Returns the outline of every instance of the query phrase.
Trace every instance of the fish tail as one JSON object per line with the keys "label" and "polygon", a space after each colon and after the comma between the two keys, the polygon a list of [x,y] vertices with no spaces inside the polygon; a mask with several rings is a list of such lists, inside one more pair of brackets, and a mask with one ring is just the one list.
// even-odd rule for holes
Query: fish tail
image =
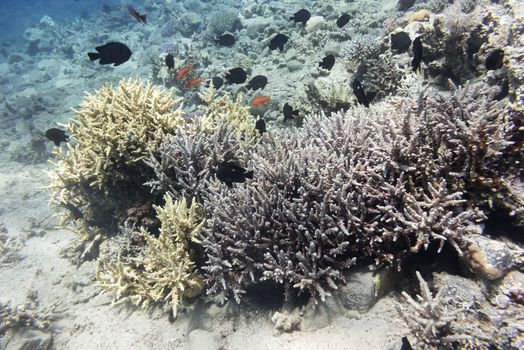
{"label": "fish tail", "polygon": [[252,179],[253,177],[253,172],[252,170],[247,172],[243,175],[247,178]]}
{"label": "fish tail", "polygon": [[93,61],[100,58],[100,53],[95,53],[89,52],[88,55],[90,60]]}
{"label": "fish tail", "polygon": [[145,14],[140,16],[139,15],[140,20],[145,24],[147,24],[147,15]]}

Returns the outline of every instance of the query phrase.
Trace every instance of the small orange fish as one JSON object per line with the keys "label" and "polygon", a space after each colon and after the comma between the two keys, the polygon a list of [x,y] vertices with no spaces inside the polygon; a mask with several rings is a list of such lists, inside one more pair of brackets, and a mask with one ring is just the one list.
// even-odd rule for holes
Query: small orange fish
{"label": "small orange fish", "polygon": [[203,81],[203,78],[201,77],[197,77],[195,78],[187,80],[183,86],[184,89],[194,89],[200,85]]}
{"label": "small orange fish", "polygon": [[258,97],[254,97],[251,101],[251,105],[254,107],[258,107],[272,100],[271,99],[269,96],[256,96]]}
{"label": "small orange fish", "polygon": [[184,79],[188,73],[192,71],[193,69],[193,67],[189,65],[187,66],[185,66],[180,69],[177,74],[177,79],[180,80]]}

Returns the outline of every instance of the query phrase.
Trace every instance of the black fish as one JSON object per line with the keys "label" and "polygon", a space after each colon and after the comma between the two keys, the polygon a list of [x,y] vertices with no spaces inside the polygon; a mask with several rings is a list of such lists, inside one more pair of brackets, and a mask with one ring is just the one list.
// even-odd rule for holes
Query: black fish
{"label": "black fish", "polygon": [[363,87],[358,79],[355,79],[352,84],[353,91],[357,98],[359,104],[363,104],[365,107],[369,107],[369,103],[367,98]]}
{"label": "black fish", "polygon": [[398,54],[402,53],[407,52],[411,44],[411,40],[409,36],[406,32],[398,32],[400,33],[391,34],[391,48],[394,52]]}
{"label": "black fish", "polygon": [[413,350],[413,349],[407,337],[405,336],[403,337],[402,338],[402,345],[400,349],[401,350]]}
{"label": "black fish", "polygon": [[224,82],[222,78],[218,77],[213,77],[211,81],[212,84],[217,91],[221,86],[222,86]]}
{"label": "black fish", "polygon": [[350,20],[350,16],[348,13],[344,13],[337,19],[336,23],[339,28],[341,28],[345,26],[349,21]]}
{"label": "black fish", "polygon": [[215,40],[216,43],[222,46],[226,46],[229,47],[234,45],[235,43],[235,39],[233,35],[228,33],[226,34],[224,34],[217,38]]}
{"label": "black fish", "polygon": [[132,53],[130,49],[125,45],[121,43],[117,42],[111,42],[101,46],[95,47],[97,53],[88,52],[88,55],[91,61],[95,60],[100,59],[99,63],[102,65],[109,64],[114,64],[114,66],[120,65],[127,61],[130,57]]}
{"label": "black fish", "polygon": [[247,178],[252,179],[253,177],[253,171],[249,171],[231,162],[226,162],[224,161],[218,165],[218,170],[217,168],[216,176],[219,180],[223,182],[230,188],[232,188],[233,183],[244,183]]}
{"label": "black fish", "polygon": [[262,136],[263,134],[263,133],[267,131],[266,126],[266,124],[264,120],[262,119],[258,119],[260,120],[257,120],[255,125],[255,129],[259,131]]}
{"label": "black fish", "polygon": [[270,50],[279,49],[281,53],[283,50],[284,45],[286,44],[289,39],[289,37],[283,34],[280,34],[280,33],[276,35],[270,40],[269,45]]}
{"label": "black fish", "polygon": [[169,69],[173,69],[175,64],[174,59],[174,58],[171,54],[167,54],[165,58],[165,62],[168,68]]}
{"label": "black fish", "polygon": [[245,82],[247,78],[247,75],[245,71],[241,68],[233,68],[228,71],[225,76],[226,80],[231,84],[232,83],[241,84]]}
{"label": "black fish", "polygon": [[61,142],[68,142],[69,140],[69,135],[66,134],[66,131],[56,128],[50,128],[45,132],[45,136],[52,141],[53,141],[56,146],[59,146]]}
{"label": "black fish", "polygon": [[267,77],[262,75],[258,75],[254,77],[253,77],[246,86],[247,90],[251,89],[254,91],[256,91],[258,89],[263,89],[266,85],[268,81]]}
{"label": "black fish", "polygon": [[323,58],[323,59],[320,63],[319,61],[319,66],[327,70],[331,70],[335,63],[335,59],[334,55],[330,54]]}
{"label": "black fish", "polygon": [[311,13],[308,10],[304,9],[301,9],[293,15],[290,19],[291,20],[298,23],[301,22],[304,26],[311,17]]}
{"label": "black fish", "polygon": [[289,120],[287,119],[292,119],[295,117],[293,116],[298,116],[298,110],[293,110],[293,108],[286,102],[284,106],[283,107],[284,121]]}
{"label": "black fish", "polygon": [[418,71],[420,68],[420,64],[422,61],[423,57],[423,48],[422,43],[420,37],[417,37],[413,42],[413,48],[412,46],[413,54],[412,65],[413,71]]}
{"label": "black fish", "polygon": [[503,65],[504,55],[504,51],[501,49],[497,49],[493,51],[487,56],[487,57],[485,61],[485,66],[487,70],[495,70],[501,68]]}

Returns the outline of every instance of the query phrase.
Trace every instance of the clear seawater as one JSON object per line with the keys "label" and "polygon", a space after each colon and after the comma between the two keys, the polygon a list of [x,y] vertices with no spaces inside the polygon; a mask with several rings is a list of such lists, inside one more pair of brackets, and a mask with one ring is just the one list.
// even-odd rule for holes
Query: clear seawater
{"label": "clear seawater", "polygon": [[37,24],[44,15],[50,16],[56,23],[62,23],[66,21],[72,21],[77,18],[85,18],[100,11],[103,5],[115,5],[120,3],[120,1],[82,0],[25,0],[2,0],[2,13],[0,16],[0,42],[2,46],[11,45],[15,45],[19,47],[25,29]]}

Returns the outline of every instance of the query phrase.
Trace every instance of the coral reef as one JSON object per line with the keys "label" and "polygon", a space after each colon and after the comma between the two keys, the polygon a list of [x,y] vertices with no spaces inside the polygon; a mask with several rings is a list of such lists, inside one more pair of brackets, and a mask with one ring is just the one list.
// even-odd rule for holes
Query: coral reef
{"label": "coral reef", "polygon": [[152,153],[156,153],[161,141],[176,128],[185,123],[180,109],[175,109],[178,103],[171,95],[170,91],[156,90],[151,84],[143,85],[139,80],[122,81],[117,87],[106,85],[94,94],[88,95],[75,112],[78,118],[72,120],[65,127],[74,143],[66,145],[68,150],[56,149],[56,155],[60,161],[54,163],[54,170],[50,172],[51,182],[49,187],[52,192],[51,202],[61,209],[63,222],[72,222],[74,230],[80,232],[80,241],[75,254],[85,259],[97,245],[104,231],[110,231],[118,225],[118,216],[126,215],[128,210],[156,200],[142,185],[149,177],[144,161]]}
{"label": "coral reef", "polygon": [[238,12],[235,8],[226,6],[218,6],[209,19],[207,27],[207,35],[211,37],[215,35],[221,35],[226,32],[232,32],[239,23]]}
{"label": "coral reef", "polygon": [[381,36],[373,34],[358,34],[350,40],[343,44],[340,54],[342,58],[346,60],[351,63],[354,62],[359,63],[368,59],[369,58],[377,56],[381,49]]}
{"label": "coral reef", "polygon": [[458,309],[451,310],[442,300],[442,289],[433,297],[427,283],[417,270],[416,275],[420,285],[420,295],[417,295],[418,302],[405,292],[402,293],[413,311],[407,312],[403,310],[401,306],[397,304],[397,309],[411,329],[421,347],[425,349],[435,346],[453,347],[466,341],[472,339],[471,335],[457,334],[450,328],[451,321],[454,321],[462,310]]}
{"label": "coral reef", "polygon": [[154,206],[161,224],[160,233],[157,239],[143,228],[136,239],[142,241],[144,245],[139,252],[132,255],[112,257],[107,254],[105,259],[101,259],[97,271],[98,284],[103,290],[113,293],[115,302],[127,301],[145,307],[157,304],[168,306],[168,310],[176,317],[178,308],[183,298],[191,298],[199,294],[203,287],[202,279],[197,274],[190,247],[191,243],[196,241],[203,223],[201,219],[201,207],[193,200],[189,206],[185,199],[174,202],[171,196],[166,194],[164,207]]}
{"label": "coral reef", "polygon": [[171,18],[172,19],[169,19],[161,26],[159,30],[162,37],[169,37],[173,36],[176,32],[177,27],[177,23],[176,20]]}
{"label": "coral reef", "polygon": [[[506,302],[501,306],[498,301],[498,297],[506,294],[500,294],[490,303],[484,302],[480,289],[475,289],[462,282],[460,292],[449,281],[458,277],[448,276],[448,283],[440,283],[437,294],[433,296],[427,283],[417,270],[416,275],[420,288],[420,294],[416,296],[416,300],[405,292],[401,292],[408,304],[407,309],[396,303],[397,310],[406,322],[417,341],[417,348],[426,349],[431,349],[443,347],[448,348],[475,349],[497,348],[502,349],[520,349],[524,343],[521,327],[522,306],[516,302]],[[458,295],[467,296],[465,301]]]}
{"label": "coral reef", "polygon": [[[518,202],[507,183],[520,172],[514,157],[508,157],[509,142],[508,123],[499,117],[500,107],[481,93],[485,88],[481,85],[455,89],[448,97],[430,94],[407,107],[388,114],[376,111],[367,113],[357,108],[330,118],[320,115],[307,117],[302,133],[280,135],[264,139],[252,156],[256,177],[249,183],[230,190],[217,183],[211,183],[204,199],[207,219],[202,240],[208,259],[204,275],[212,293],[217,293],[221,301],[232,295],[238,301],[248,285],[268,279],[289,289],[305,290],[322,299],[343,280],[341,272],[350,266],[351,259],[368,257],[378,264],[397,264],[406,253],[419,251],[434,242],[441,250],[444,244],[451,244],[461,256],[469,232],[476,232],[469,225],[484,217],[478,206],[488,211],[489,203],[513,207]],[[504,173],[497,170],[505,162]]]}

